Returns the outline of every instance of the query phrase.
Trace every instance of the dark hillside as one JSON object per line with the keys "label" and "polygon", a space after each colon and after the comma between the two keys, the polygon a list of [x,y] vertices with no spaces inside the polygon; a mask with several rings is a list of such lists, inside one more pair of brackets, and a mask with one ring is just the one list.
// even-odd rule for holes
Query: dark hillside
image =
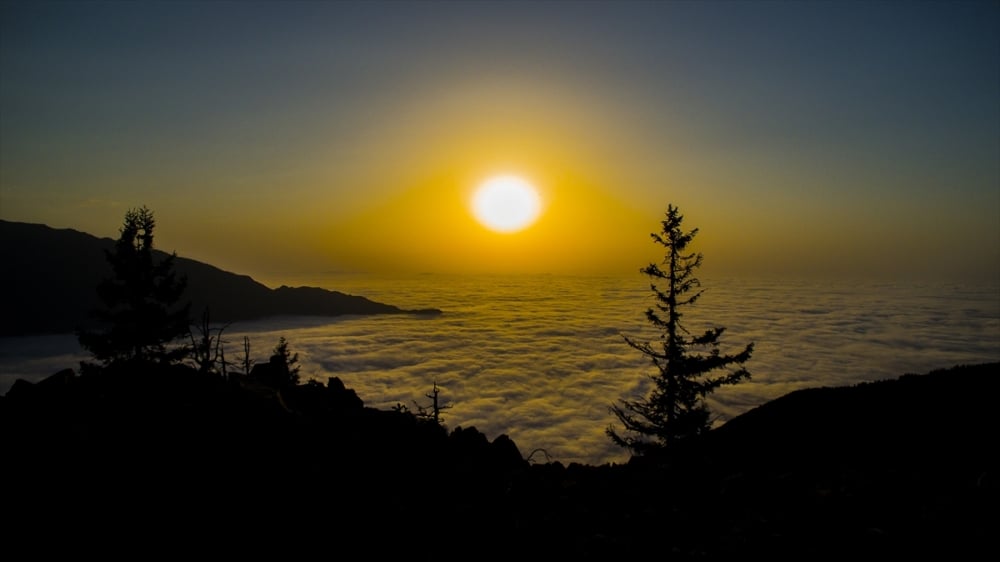
{"label": "dark hillside", "polygon": [[765,458],[806,457],[822,459],[844,455],[849,453],[882,462],[928,461],[920,458],[931,452],[974,455],[992,453],[966,446],[982,442],[1000,429],[1000,419],[996,415],[996,401],[1000,393],[1000,365],[961,366],[922,375],[908,374],[896,379],[864,383],[847,387],[815,388],[796,391],[746,412],[711,433],[712,445],[734,453],[766,453]]}
{"label": "dark hillside", "polygon": [[734,419],[702,441],[675,448],[669,455],[637,458],[624,465],[529,464],[505,435],[491,440],[474,428],[447,429],[404,412],[374,410],[337,380],[278,389],[245,379],[225,380],[178,367],[79,376],[68,370],[35,384],[19,381],[0,402],[0,424],[4,429],[3,483],[7,546],[28,546],[38,556],[57,548],[59,541],[34,540],[39,534],[73,541],[75,552],[132,553],[131,542],[104,542],[107,534],[125,535],[160,553],[207,549],[229,555],[272,553],[287,558],[322,554],[336,558],[359,552],[427,561],[524,558],[596,560],[655,556],[667,560],[757,558],[807,560],[897,558],[993,559],[1000,551],[994,537],[1000,526],[1000,481],[995,453],[1000,431],[988,404],[996,394],[998,364],[967,366],[845,388],[822,388],[792,393]]}

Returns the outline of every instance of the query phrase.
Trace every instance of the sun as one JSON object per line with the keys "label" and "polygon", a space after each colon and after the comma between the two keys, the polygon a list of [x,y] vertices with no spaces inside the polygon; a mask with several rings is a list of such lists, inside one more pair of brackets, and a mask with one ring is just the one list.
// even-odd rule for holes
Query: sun
{"label": "sun", "polygon": [[541,213],[542,203],[537,189],[529,182],[522,178],[511,175],[493,176],[480,184],[472,198],[472,212],[478,221],[486,227],[497,232],[506,233],[516,232],[526,228],[535,222]]}

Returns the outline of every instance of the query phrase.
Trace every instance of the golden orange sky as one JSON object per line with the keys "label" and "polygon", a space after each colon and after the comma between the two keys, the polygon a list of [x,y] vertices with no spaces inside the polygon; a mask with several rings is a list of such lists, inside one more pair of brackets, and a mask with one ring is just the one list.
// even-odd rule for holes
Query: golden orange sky
{"label": "golden orange sky", "polygon": [[[145,205],[157,213],[159,248],[269,281],[328,272],[533,272],[632,274],[658,254],[650,238],[668,204],[677,205],[693,228],[709,274],[986,280],[1000,279],[1000,70],[998,6],[987,2],[868,7],[850,3],[578,3],[568,12],[558,3],[302,3],[227,4],[11,2],[0,4],[0,217],[114,237],[126,209]],[[469,214],[468,197],[478,183],[498,172],[522,175],[540,188],[546,207],[536,225],[504,236],[485,229]]]}

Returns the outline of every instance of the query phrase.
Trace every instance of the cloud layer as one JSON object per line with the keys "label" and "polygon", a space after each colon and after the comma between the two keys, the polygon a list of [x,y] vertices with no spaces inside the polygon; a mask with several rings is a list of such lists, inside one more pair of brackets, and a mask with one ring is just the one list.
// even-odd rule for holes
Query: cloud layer
{"label": "cloud layer", "polygon": [[[251,339],[255,359],[264,360],[282,335],[300,355],[303,379],[338,376],[371,407],[388,408],[400,403],[412,409],[431,403],[426,396],[437,383],[446,409],[443,414],[449,428],[474,426],[492,438],[507,433],[526,455],[543,448],[554,460],[595,464],[626,461],[627,455],[608,441],[603,430],[614,421],[607,407],[618,398],[635,398],[645,393],[652,370],[645,358],[625,344],[620,335],[653,339],[642,313],[652,302],[643,278],[620,279],[549,276],[500,278],[423,276],[405,279],[330,278],[326,286],[403,306],[438,306],[446,312],[439,317],[384,316],[329,319],[282,318],[230,327],[225,336],[231,358],[239,354],[244,334]],[[692,333],[717,325],[726,327],[723,345],[734,351],[753,341],[756,349],[748,365],[753,380],[719,390],[709,403],[720,422],[793,390],[809,387],[846,385],[968,363],[1000,360],[1000,294],[995,287],[818,284],[706,280],[704,297],[683,316]],[[75,367],[81,356],[72,336],[0,340],[0,391],[5,392],[16,377],[35,379],[65,367]]]}

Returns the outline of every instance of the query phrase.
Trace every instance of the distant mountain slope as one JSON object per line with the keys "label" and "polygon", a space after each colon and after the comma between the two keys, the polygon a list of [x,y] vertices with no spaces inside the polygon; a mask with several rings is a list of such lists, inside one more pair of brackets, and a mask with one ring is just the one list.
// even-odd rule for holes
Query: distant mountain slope
{"label": "distant mountain slope", "polygon": [[[45,225],[0,221],[0,262],[3,272],[0,278],[0,336],[72,332],[79,327],[93,326],[91,312],[100,305],[95,290],[99,282],[111,273],[103,251],[112,249],[115,241],[68,229],[54,229]],[[432,309],[411,311],[340,292],[308,287],[271,289],[247,276],[230,273],[207,264],[177,256],[176,271],[189,279],[184,299],[192,302],[192,315],[198,316],[209,305],[212,320],[220,322],[244,321],[278,315],[318,315],[323,316],[415,313],[437,313]]]}

